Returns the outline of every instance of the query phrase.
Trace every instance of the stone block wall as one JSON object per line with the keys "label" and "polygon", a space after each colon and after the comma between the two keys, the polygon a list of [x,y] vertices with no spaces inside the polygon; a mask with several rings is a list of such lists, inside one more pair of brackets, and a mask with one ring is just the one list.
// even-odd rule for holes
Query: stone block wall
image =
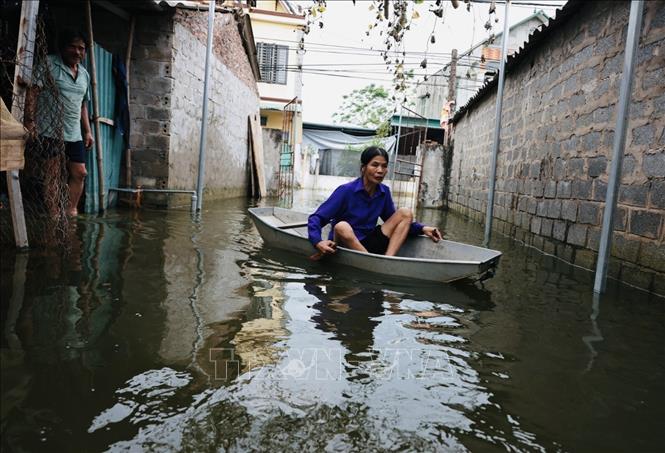
{"label": "stone block wall", "polygon": [[[498,158],[494,216],[494,228],[587,269],[595,269],[610,164],[630,2],[587,2],[586,4],[507,73],[503,104],[500,149]],[[645,2],[644,20],[637,60],[617,211],[615,219],[610,275],[628,283],[665,295],[665,47],[665,10],[659,2]],[[451,208],[483,221],[486,209],[492,132],[495,118],[495,90],[475,104],[456,124],[448,201]]]}

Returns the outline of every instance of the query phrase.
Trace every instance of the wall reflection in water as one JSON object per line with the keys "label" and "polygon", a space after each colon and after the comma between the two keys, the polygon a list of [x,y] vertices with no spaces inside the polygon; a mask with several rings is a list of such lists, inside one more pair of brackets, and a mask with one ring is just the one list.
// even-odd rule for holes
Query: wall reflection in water
{"label": "wall reflection in water", "polygon": [[[188,212],[118,212],[80,220],[71,232],[73,245],[66,254],[34,250],[24,256],[2,251],[2,447],[7,450],[48,451],[126,449],[206,450],[211,448],[249,450],[472,449],[498,448],[528,450],[634,446],[644,449],[654,446],[654,425],[663,418],[663,305],[629,289],[614,286],[602,300],[592,301],[589,275],[499,237],[495,246],[505,252],[497,276],[482,287],[399,282],[391,277],[337,268],[265,247],[246,214],[246,200],[231,200],[214,205],[194,222]],[[450,238],[478,244],[483,232],[464,219],[430,211],[419,217],[446,230]]]}

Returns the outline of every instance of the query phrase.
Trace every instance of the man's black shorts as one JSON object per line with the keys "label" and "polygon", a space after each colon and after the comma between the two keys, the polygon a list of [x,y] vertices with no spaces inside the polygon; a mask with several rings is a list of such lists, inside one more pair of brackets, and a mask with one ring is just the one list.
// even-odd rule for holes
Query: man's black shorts
{"label": "man's black shorts", "polygon": [[377,225],[360,243],[371,253],[384,255],[388,247],[389,242],[389,238],[382,232],[380,225]]}
{"label": "man's black shorts", "polygon": [[30,145],[33,152],[41,158],[52,158],[60,154],[64,143],[64,152],[70,162],[81,163],[86,163],[86,155],[83,141],[69,142],[61,142],[55,139],[48,137],[40,136],[37,140],[33,141]]}

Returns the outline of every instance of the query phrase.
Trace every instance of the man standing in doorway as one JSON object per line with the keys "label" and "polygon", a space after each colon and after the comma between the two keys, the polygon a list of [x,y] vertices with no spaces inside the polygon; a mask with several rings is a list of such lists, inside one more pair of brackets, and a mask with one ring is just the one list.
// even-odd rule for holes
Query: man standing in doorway
{"label": "man standing in doorway", "polygon": [[[32,95],[28,96],[28,103],[32,108],[26,108],[26,124],[29,129],[36,132],[44,146],[47,158],[57,157],[62,145],[60,140],[64,140],[64,151],[67,158],[69,200],[66,212],[70,217],[78,214],[77,207],[84,187],[84,183],[87,173],[85,164],[87,151],[94,143],[89,120],[87,105],[89,98],[90,76],[82,64],[86,49],[86,36],[79,31],[65,30],[59,34],[58,45],[58,54],[47,56],[46,67],[36,75]],[[44,89],[47,80],[56,86],[57,90]],[[34,103],[35,93],[37,98],[36,107]],[[35,107],[37,115],[32,115]]]}

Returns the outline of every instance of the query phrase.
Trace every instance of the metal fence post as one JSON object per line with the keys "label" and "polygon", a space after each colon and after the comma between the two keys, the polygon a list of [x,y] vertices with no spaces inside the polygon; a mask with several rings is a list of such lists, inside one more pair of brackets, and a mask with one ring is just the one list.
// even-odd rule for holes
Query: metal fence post
{"label": "metal fence post", "polygon": [[594,286],[594,293],[600,293],[605,292],[608,261],[610,252],[613,227],[613,217],[616,206],[616,200],[621,177],[621,167],[625,144],[632,87],[635,60],[641,29],[643,9],[644,5],[642,0],[632,0],[631,5],[626,42],[624,64],[622,73],[613,146],[613,150],[603,218]]}
{"label": "metal fence post", "polygon": [[501,59],[499,71],[499,77],[496,103],[495,124],[490,169],[490,173],[488,181],[488,201],[486,215],[484,238],[484,246],[489,247],[493,217],[494,199],[497,160],[499,148],[503,94],[505,81],[505,63],[507,59],[509,32],[509,27],[508,23],[509,15],[510,0],[507,0],[505,5],[504,24]]}
{"label": "metal fence post", "polygon": [[211,0],[209,4],[208,29],[204,79],[203,102],[202,112],[198,170],[197,185],[197,210],[200,211],[202,207],[205,166],[205,153],[207,133],[207,119],[210,70],[214,24],[215,10],[215,0]]}

